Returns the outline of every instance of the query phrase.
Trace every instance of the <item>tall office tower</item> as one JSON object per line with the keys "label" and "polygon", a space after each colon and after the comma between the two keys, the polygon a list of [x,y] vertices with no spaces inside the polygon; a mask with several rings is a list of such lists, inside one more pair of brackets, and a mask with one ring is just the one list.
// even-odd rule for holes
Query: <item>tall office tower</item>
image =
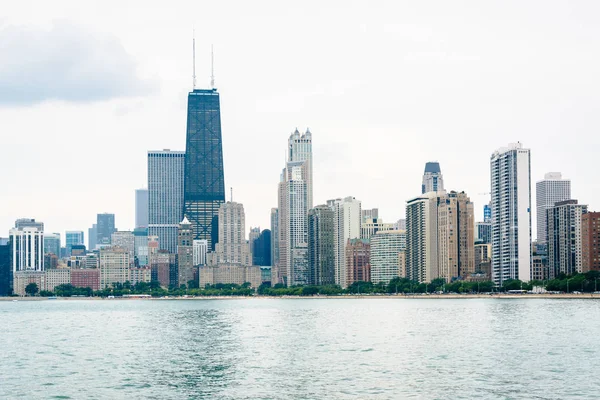
{"label": "tall office tower", "polygon": [[355,239],[360,238],[361,218],[361,202],[353,197],[347,197],[343,199],[330,200],[327,202],[328,206],[334,210],[334,243],[335,265],[335,283],[344,288],[348,287],[347,279],[348,275],[348,271],[346,263],[346,246],[349,239]]}
{"label": "tall office tower", "polygon": [[600,271],[600,212],[588,212],[582,216],[582,272],[596,271]]}
{"label": "tall office tower", "polygon": [[345,250],[345,254],[347,270],[346,284],[349,286],[356,282],[366,282],[371,281],[371,276],[370,255],[371,247],[368,240],[355,238],[357,239],[349,239]]}
{"label": "tall office tower", "polygon": [[162,151],[148,151],[148,194],[149,210],[148,231],[150,236],[158,236],[160,248],[176,254],[177,242],[177,231],[179,223],[183,218],[184,180],[184,172],[185,152],[179,151],[172,151],[167,149]]}
{"label": "tall office tower", "polygon": [[67,256],[70,256],[72,251],[72,246],[77,245],[84,245],[84,232],[82,231],[66,231],[65,238],[66,244]]}
{"label": "tall office tower", "polygon": [[11,253],[11,247],[8,241],[0,238],[0,296],[7,296],[11,294],[12,282]]}
{"label": "tall office tower", "polygon": [[193,240],[193,262],[194,266],[202,266],[206,265],[206,257],[208,249],[208,241],[201,239],[199,240]]}
{"label": "tall office tower", "polygon": [[257,266],[271,266],[271,232],[269,229],[261,230],[259,237],[252,242],[251,250],[252,258],[252,265]]}
{"label": "tall office tower", "polygon": [[255,241],[259,239],[261,230],[260,231],[260,227],[250,227],[250,229],[248,237],[248,243],[251,260],[252,261],[251,265],[259,265],[254,263],[255,255],[254,253]]}
{"label": "tall office tower", "polygon": [[308,242],[310,281],[312,285],[333,285],[335,282],[335,263],[334,240],[334,211],[326,205],[320,205],[309,210],[308,219]]}
{"label": "tall office tower", "polygon": [[406,231],[407,235],[406,242],[406,277],[421,283],[429,282],[439,277],[438,262],[438,229],[437,222],[438,194],[444,193],[429,192],[407,202],[406,211]]}
{"label": "tall office tower", "polygon": [[129,276],[130,258],[129,253],[126,249],[118,247],[100,249],[99,259],[100,279],[100,289],[102,290],[108,287],[112,286],[116,283],[123,283],[129,280]]}
{"label": "tall office tower", "polygon": [[135,228],[148,228],[149,212],[149,193],[148,189],[136,189],[135,194]]}
{"label": "tall office tower", "polygon": [[390,280],[401,276],[400,254],[406,250],[406,231],[395,231],[389,230],[387,231],[381,231],[372,236],[370,240],[370,260],[371,280],[374,284],[382,282],[387,284]]}
{"label": "tall office tower", "polygon": [[474,207],[468,196],[463,192],[452,191],[438,198],[438,267],[439,277],[445,278],[449,282],[460,277],[465,278],[475,272],[474,249]]}
{"label": "tall office tower", "polygon": [[97,245],[97,224],[93,224],[91,228],[88,229],[88,249],[91,251],[95,250]]}
{"label": "tall office tower", "polygon": [[444,190],[443,179],[441,172],[440,166],[438,162],[427,162],[425,168],[422,183],[422,194],[430,192],[442,191]]}
{"label": "tall office tower", "polygon": [[44,271],[44,232],[39,229],[44,224],[33,226],[21,225],[10,230],[9,233],[9,242],[11,254],[12,268],[13,273],[20,271]]}
{"label": "tall office tower", "polygon": [[492,226],[491,222],[477,222],[475,228],[476,230],[475,234],[476,240],[482,241],[480,242],[484,243],[491,243],[492,231]]}
{"label": "tall office tower", "polygon": [[16,220],[15,224],[15,228],[17,229],[29,227],[27,228],[35,228],[39,230],[37,231],[43,232],[44,230],[44,223],[42,222],[36,222],[35,219],[25,218],[21,218]]}
{"label": "tall office tower", "polygon": [[134,257],[137,262],[137,266],[142,267],[149,265],[148,252],[148,227],[141,227],[134,229],[133,233],[134,239]]}
{"label": "tall office tower", "polygon": [[237,265],[246,266],[251,264],[251,255],[249,251],[249,247],[246,241],[245,230],[245,214],[243,204],[229,201],[221,205],[218,214],[218,239],[215,250],[218,264]]}
{"label": "tall office tower", "polygon": [[216,218],[220,207],[225,201],[224,175],[219,93],[214,89],[193,89],[188,96],[188,103],[186,147],[183,212],[193,225],[194,240],[202,239],[207,240],[210,250],[214,250],[218,234],[218,230]]}
{"label": "tall office tower", "polygon": [[58,257],[60,257],[61,251],[61,244],[60,233],[46,233],[43,240],[44,246],[44,254],[52,253]]}
{"label": "tall office tower", "polygon": [[195,272],[193,254],[193,229],[192,225],[188,219],[185,216],[179,225],[178,230],[177,262],[178,278],[178,285],[188,285],[189,282],[195,280]]}
{"label": "tall office tower", "polygon": [[271,279],[272,283],[276,281],[277,273],[276,267],[279,262],[279,227],[278,225],[279,221],[278,208],[271,208],[270,218],[271,224],[271,266],[273,267],[271,270],[272,275]]}
{"label": "tall office tower", "polygon": [[587,205],[578,204],[577,200],[566,200],[558,202],[552,207],[546,209],[547,215],[547,243],[550,278],[553,278],[562,273],[566,274],[581,273],[583,264],[582,255],[582,216],[587,213]]}
{"label": "tall office tower", "polygon": [[361,211],[361,215],[362,223],[364,223],[371,220],[377,220],[379,219],[378,212],[378,208],[374,208],[372,209],[362,209]]}
{"label": "tall office tower", "polygon": [[492,220],[492,279],[495,284],[501,286],[507,279],[518,279],[529,282],[531,273],[531,196],[530,167],[530,150],[523,148],[521,143],[513,143],[506,148],[502,148],[494,152],[491,157],[491,198]]}
{"label": "tall office tower", "polygon": [[133,263],[135,254],[135,236],[133,232],[129,231],[117,231],[111,234],[111,240],[110,244],[113,246],[119,247],[124,249],[128,252],[130,261]]}
{"label": "tall office tower", "polygon": [[544,179],[536,183],[537,240],[538,243],[546,243],[547,237],[547,209],[554,207],[555,203],[571,199],[571,181],[568,179],[562,179],[562,174],[559,172],[550,172],[545,174]]}
{"label": "tall office tower", "polygon": [[360,238],[368,240],[369,239],[378,232],[381,231],[393,230],[395,224],[391,223],[384,223],[381,218],[375,218],[365,217],[363,212],[363,219],[361,225],[361,229]]}
{"label": "tall office tower", "polygon": [[111,244],[111,237],[114,232],[116,232],[115,223],[115,214],[102,213],[104,214],[97,214],[97,244]]}
{"label": "tall office tower", "polygon": [[308,128],[302,136],[297,129],[290,136],[288,140],[288,162],[300,162],[304,164],[303,173],[302,177],[306,184],[306,207],[308,211],[313,205],[313,186],[312,173],[313,169],[312,158],[312,135]]}
{"label": "tall office tower", "polygon": [[492,214],[491,209],[491,205],[489,204],[485,204],[483,208],[484,218],[484,222],[489,223],[491,223]]}

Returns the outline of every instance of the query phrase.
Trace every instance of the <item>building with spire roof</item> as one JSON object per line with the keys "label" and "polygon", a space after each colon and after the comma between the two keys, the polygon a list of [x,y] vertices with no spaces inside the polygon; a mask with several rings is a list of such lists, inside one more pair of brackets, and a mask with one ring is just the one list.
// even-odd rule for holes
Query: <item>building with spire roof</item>
{"label": "building with spire roof", "polygon": [[177,241],[178,239],[177,252],[177,267],[178,285],[188,285],[190,281],[196,281],[197,277],[196,276],[194,264],[193,241],[193,233],[192,224],[185,215],[178,228],[178,234]]}
{"label": "building with spire roof", "polygon": [[443,178],[439,163],[437,162],[427,162],[425,167],[422,184],[422,194],[430,192],[444,191]]}

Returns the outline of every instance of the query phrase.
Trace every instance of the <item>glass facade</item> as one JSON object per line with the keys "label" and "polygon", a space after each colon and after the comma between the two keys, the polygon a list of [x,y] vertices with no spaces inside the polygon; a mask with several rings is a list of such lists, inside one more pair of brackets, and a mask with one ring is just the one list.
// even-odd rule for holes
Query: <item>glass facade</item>
{"label": "glass facade", "polygon": [[184,186],[184,198],[183,213],[189,220],[193,227],[194,239],[198,240],[202,239],[207,240],[210,249],[214,251],[214,245],[217,240],[217,217],[219,208],[225,201],[225,194],[219,95],[216,89],[196,89],[188,95],[188,108]]}

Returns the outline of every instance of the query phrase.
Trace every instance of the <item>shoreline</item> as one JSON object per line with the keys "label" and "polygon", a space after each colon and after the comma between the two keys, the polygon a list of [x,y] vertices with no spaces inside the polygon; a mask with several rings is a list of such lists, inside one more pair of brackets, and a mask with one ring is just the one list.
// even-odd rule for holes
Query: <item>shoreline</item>
{"label": "shoreline", "polygon": [[47,301],[66,300],[70,301],[77,300],[90,300],[94,301],[99,300],[113,301],[148,300],[238,300],[261,299],[285,299],[289,300],[302,299],[328,299],[332,300],[341,299],[400,299],[404,300],[423,299],[528,299],[595,299],[600,300],[600,294],[584,293],[586,294],[568,294],[495,294],[491,295],[487,294],[434,294],[396,295],[392,294],[380,295],[351,295],[329,296],[322,295],[308,296],[215,296],[146,298],[138,298],[132,297],[128,298],[118,297],[113,298],[89,297],[59,297],[55,299],[51,299],[46,297],[0,297],[0,302],[5,301]]}

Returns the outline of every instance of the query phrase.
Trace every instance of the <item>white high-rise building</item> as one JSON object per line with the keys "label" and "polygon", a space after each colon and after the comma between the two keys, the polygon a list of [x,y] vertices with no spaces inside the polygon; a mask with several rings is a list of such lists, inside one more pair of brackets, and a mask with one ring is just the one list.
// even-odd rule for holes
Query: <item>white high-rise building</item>
{"label": "white high-rise building", "polygon": [[406,251],[406,232],[397,230],[389,230],[385,231],[380,231],[370,237],[370,254],[371,282],[378,283],[382,282],[387,283],[394,278],[401,276],[400,253]]}
{"label": "white high-rise building", "polygon": [[312,135],[308,129],[302,136],[297,130],[289,136],[286,166],[282,172],[278,189],[278,207],[275,214],[277,231],[272,234],[277,242],[273,247],[277,252],[274,266],[272,284],[283,283],[290,285],[308,284],[310,279],[310,272],[308,266],[308,250],[307,246],[308,224],[307,214],[312,205]]}
{"label": "white high-rise building", "polygon": [[530,150],[523,148],[521,143],[513,143],[494,152],[491,157],[491,201],[492,223],[492,280],[498,285],[509,279],[518,279],[522,281],[529,281],[531,276],[531,192],[530,169]]}
{"label": "white high-rise building", "polygon": [[208,249],[208,241],[204,239],[197,239],[193,241],[193,254],[194,266],[202,265],[206,265],[206,256]]}
{"label": "white high-rise building", "polygon": [[184,168],[185,152],[164,150],[162,151],[148,151],[148,235],[153,236],[158,236],[160,248],[173,253],[177,253],[177,232],[179,224],[183,218]]}
{"label": "white high-rise building", "polygon": [[443,179],[441,172],[440,166],[438,162],[427,162],[425,168],[422,183],[422,194],[430,192],[442,191],[444,190]]}
{"label": "white high-rise building", "polygon": [[44,271],[44,238],[43,225],[33,226],[22,225],[21,227],[14,228],[9,231],[9,242],[11,246],[11,250],[12,269],[13,273],[20,271]]}
{"label": "white high-rise building", "polygon": [[349,196],[342,199],[328,200],[327,205],[334,210],[334,242],[335,264],[335,283],[346,289],[348,285],[347,280],[348,274],[346,262],[346,247],[349,239],[356,239],[360,238],[362,217],[361,210],[361,202],[353,197]]}
{"label": "white high-rise building", "polygon": [[568,179],[563,179],[561,172],[550,172],[545,174],[544,179],[536,183],[536,200],[537,240],[538,244],[547,242],[547,210],[555,205],[555,203],[571,199],[571,181]]}

